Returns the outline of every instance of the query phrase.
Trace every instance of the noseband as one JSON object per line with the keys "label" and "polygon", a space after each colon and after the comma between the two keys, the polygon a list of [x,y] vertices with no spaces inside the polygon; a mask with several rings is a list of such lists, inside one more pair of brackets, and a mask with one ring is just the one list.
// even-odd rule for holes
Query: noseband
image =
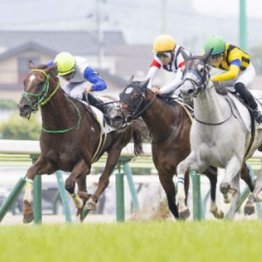
{"label": "noseband", "polygon": [[[38,105],[43,106],[47,104],[50,100],[56,93],[58,90],[60,86],[59,81],[58,81],[56,86],[49,96],[48,94],[50,87],[50,75],[45,72],[44,70],[40,69],[33,69],[30,71],[34,72],[38,72],[42,73],[45,77],[45,81],[43,85],[43,87],[39,93],[25,92],[26,91],[23,92],[22,97],[26,98],[29,103],[29,107],[30,105],[31,112],[36,112],[38,109]],[[81,115],[79,110],[77,106],[69,99],[68,101],[71,103],[76,111],[77,115],[77,120],[75,124],[71,127],[63,129],[52,130],[48,129],[47,129],[42,126],[42,130],[47,133],[56,134],[66,133],[75,129],[79,129],[81,121]],[[33,105],[31,100],[32,96],[37,98],[37,104]]]}

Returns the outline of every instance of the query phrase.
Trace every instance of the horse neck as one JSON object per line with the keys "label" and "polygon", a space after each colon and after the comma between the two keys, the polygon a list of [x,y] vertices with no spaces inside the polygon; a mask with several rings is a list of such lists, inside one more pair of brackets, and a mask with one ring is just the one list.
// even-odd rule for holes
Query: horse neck
{"label": "horse neck", "polygon": [[210,81],[208,85],[204,91],[200,92],[196,98],[194,98],[194,113],[196,118],[204,122],[209,122],[213,123],[216,122],[220,122],[230,115],[230,110],[231,110],[225,98],[217,93],[214,87],[212,82]]}
{"label": "horse neck", "polygon": [[65,95],[61,88],[60,87],[57,91],[47,103],[41,107],[41,111],[43,126],[49,129],[59,129],[67,127],[71,125],[76,122],[77,117],[76,115],[76,111],[72,105],[68,100]]}
{"label": "horse neck", "polygon": [[[142,115],[142,117],[146,124],[154,140],[159,141],[163,140],[172,130],[179,118],[178,117],[174,117],[174,113],[172,108],[165,104],[161,101],[159,99],[155,99],[152,103]],[[148,103],[149,102],[154,98],[151,96],[147,96]]]}

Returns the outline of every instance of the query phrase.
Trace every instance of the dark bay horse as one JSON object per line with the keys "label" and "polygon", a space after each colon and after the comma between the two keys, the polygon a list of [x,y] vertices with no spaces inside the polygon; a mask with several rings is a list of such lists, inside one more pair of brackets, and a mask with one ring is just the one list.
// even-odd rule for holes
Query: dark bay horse
{"label": "dark bay horse", "polygon": [[[122,106],[120,110],[127,122],[134,120],[141,116],[147,125],[152,137],[152,154],[154,163],[159,174],[159,178],[167,197],[169,209],[175,217],[183,219],[190,215],[189,211],[179,214],[176,202],[176,189],[173,181],[173,177],[176,173],[176,168],[179,163],[189,155],[190,151],[190,144],[189,135],[192,122],[190,114],[181,103],[177,102],[168,103],[156,96],[151,90],[147,88],[147,81],[143,82],[135,81],[131,79],[126,87],[120,94],[120,98]],[[216,197],[217,169],[210,167],[203,173],[209,178],[211,186],[211,202],[210,211],[216,218],[223,218],[223,212],[218,209],[215,202]],[[243,166],[242,172],[243,178],[249,186],[252,191],[254,187],[251,178],[249,177],[247,167]],[[189,182],[188,171],[184,178],[185,181],[179,181],[184,183],[185,191],[188,192]]]}
{"label": "dark bay horse", "polygon": [[[40,106],[42,119],[42,130],[40,138],[40,143],[41,153],[38,159],[28,170],[26,174],[27,181],[25,190],[24,201],[24,222],[28,223],[33,220],[32,203],[32,181],[36,175],[51,174],[57,170],[61,170],[71,172],[65,183],[65,187],[74,201],[79,213],[84,209],[91,210],[95,209],[96,204],[101,194],[105,189],[109,182],[109,177],[118,161],[122,149],[133,139],[134,145],[134,153],[139,155],[142,151],[142,142],[145,125],[142,121],[138,121],[127,127],[117,131],[112,131],[106,135],[101,133],[101,128],[88,107],[82,103],[66,96],[64,92],[60,87],[55,66],[49,67],[42,65],[35,68],[31,66],[31,70],[24,81],[24,91],[19,104],[20,116],[30,118],[31,113],[37,111]],[[88,195],[86,188],[86,175],[90,173],[91,165],[94,161],[98,160],[104,152],[108,153],[106,164],[103,172],[101,176],[96,190],[93,195]],[[75,186],[76,182],[78,186],[78,193],[75,193]]]}

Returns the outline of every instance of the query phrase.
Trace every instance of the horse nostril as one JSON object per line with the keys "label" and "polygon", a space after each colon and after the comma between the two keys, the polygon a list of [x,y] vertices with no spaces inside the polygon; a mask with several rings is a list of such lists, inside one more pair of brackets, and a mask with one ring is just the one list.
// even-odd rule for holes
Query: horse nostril
{"label": "horse nostril", "polygon": [[193,89],[189,89],[188,92],[188,94],[193,94],[194,92],[194,90]]}
{"label": "horse nostril", "polygon": [[31,109],[29,105],[19,105],[19,110],[21,118],[22,117],[28,117],[31,113]]}

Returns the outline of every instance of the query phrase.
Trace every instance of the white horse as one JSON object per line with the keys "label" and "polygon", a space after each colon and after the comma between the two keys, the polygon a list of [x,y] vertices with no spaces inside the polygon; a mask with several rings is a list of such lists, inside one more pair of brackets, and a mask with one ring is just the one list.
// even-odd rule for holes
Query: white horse
{"label": "white horse", "polygon": [[[256,131],[252,137],[251,130],[255,130],[255,124],[247,108],[235,96],[230,93],[222,95],[217,93],[213,83],[210,79],[209,66],[207,65],[208,55],[205,56],[191,57],[187,63],[183,76],[184,83],[180,89],[182,97],[186,100],[193,98],[194,108],[194,118],[190,134],[191,152],[189,156],[179,164],[177,168],[178,180],[178,191],[176,199],[179,206],[179,212],[181,216],[188,213],[188,208],[185,204],[185,197],[183,179],[185,172],[189,169],[194,170],[200,173],[209,166],[221,167],[225,169],[225,174],[220,186],[220,190],[224,196],[225,202],[231,200],[231,205],[228,214],[228,219],[233,219],[240,194],[240,189],[239,180],[242,163],[253,154],[256,149],[262,150],[262,130],[256,127]],[[262,195],[260,192],[262,187],[261,183],[257,183],[256,188],[250,197],[245,208],[245,213],[250,214],[253,207],[254,201],[262,200]]]}

